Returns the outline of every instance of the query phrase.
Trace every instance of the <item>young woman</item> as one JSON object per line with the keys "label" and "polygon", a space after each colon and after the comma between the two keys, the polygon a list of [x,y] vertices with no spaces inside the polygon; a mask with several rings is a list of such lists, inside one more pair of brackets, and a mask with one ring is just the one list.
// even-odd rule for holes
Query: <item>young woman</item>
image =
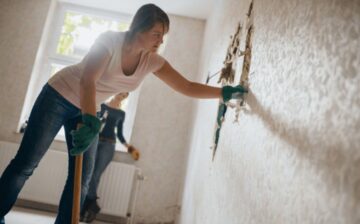
{"label": "young woman", "polygon": [[100,212],[100,208],[97,202],[98,197],[97,195],[97,191],[101,176],[111,161],[115,152],[116,140],[116,136],[120,141],[128,150],[134,160],[138,160],[140,155],[137,149],[127,143],[123,135],[123,125],[125,118],[125,111],[120,109],[123,101],[128,97],[129,93],[120,93],[111,98],[111,100],[107,103],[101,104],[101,110],[100,115],[104,126],[99,134],[99,141],[97,149],[94,169],[90,183],[88,192],[85,198],[84,204],[81,213],[81,221],[84,221],[88,223],[93,221],[98,213]]}
{"label": "young woman", "polygon": [[[153,73],[173,89],[187,96],[198,98],[220,98],[225,102],[247,91],[243,87],[239,86],[234,87],[228,86],[221,88],[212,87],[188,81],[162,57],[155,53],[163,41],[163,36],[169,31],[169,19],[166,13],[158,7],[152,4],[148,4],[143,6],[137,11],[127,32],[107,32],[101,35],[81,62],[63,69],[53,76],[43,88],[34,105],[19,149],[15,157],[6,168],[0,179],[0,223],[5,223],[4,216],[9,212],[16,200],[25,182],[32,174],[62,125],[65,127],[66,140],[70,155],[76,155],[84,152],[84,158],[81,197],[83,201],[87,191],[94,164],[97,141],[101,123],[96,114],[101,103],[111,96],[121,92],[129,92],[135,89],[142,81],[147,74]],[[75,157],[69,155],[68,175],[60,201],[56,224],[69,224],[71,219]],[[82,125],[78,130],[77,124],[81,121]]]}

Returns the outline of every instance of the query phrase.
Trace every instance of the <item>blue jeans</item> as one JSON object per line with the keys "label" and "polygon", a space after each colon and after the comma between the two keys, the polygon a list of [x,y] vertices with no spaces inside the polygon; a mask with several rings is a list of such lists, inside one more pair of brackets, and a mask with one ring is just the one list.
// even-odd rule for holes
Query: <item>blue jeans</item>
{"label": "blue jeans", "polygon": [[[64,98],[50,86],[47,83],[43,88],[33,107],[28,121],[28,125],[26,129],[17,154],[4,171],[0,179],[0,222],[13,206],[20,192],[26,181],[31,175],[48,149],[54,138],[64,124],[68,153],[73,146],[70,131],[76,129],[77,124],[81,121],[81,111],[76,107]],[[57,218],[55,224],[67,224],[71,223],[71,219],[73,191],[73,184],[75,164],[75,157],[69,155],[68,164],[68,174],[64,189],[60,201]],[[96,139],[84,154],[83,165],[81,199],[82,203],[87,192],[90,179],[93,169],[95,159],[96,147],[98,139]],[[41,184],[46,185],[46,182],[52,180],[44,180]]]}
{"label": "blue jeans", "polygon": [[104,141],[99,141],[97,149],[94,169],[92,177],[89,186],[88,195],[87,193],[86,198],[89,200],[95,200],[97,197],[97,190],[100,180],[101,176],[111,161],[113,157],[115,150],[115,144],[110,142]]}

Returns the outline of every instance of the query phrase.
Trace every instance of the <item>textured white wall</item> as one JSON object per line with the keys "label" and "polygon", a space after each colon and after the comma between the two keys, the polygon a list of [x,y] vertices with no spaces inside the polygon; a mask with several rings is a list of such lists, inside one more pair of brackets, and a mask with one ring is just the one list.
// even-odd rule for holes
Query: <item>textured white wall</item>
{"label": "textured white wall", "polygon": [[[141,159],[137,164],[142,170],[147,179],[142,185],[138,200],[137,211],[137,220],[141,223],[150,223],[169,222],[174,221],[177,212],[178,196],[181,189],[184,176],[191,132],[191,122],[193,115],[194,102],[193,100],[174,91],[153,75],[148,76],[143,84],[140,94],[138,107],[131,142],[141,150]],[[198,67],[205,25],[203,20],[192,19],[184,17],[174,16],[170,16],[170,31],[167,38],[167,43],[163,55],[172,65],[177,70],[190,80],[195,80],[198,76]]]}
{"label": "textured white wall", "polygon": [[0,86],[0,103],[1,101],[0,112],[1,116],[0,121],[0,139],[15,142],[22,137],[14,133],[16,131],[30,78],[45,22],[51,0],[5,0],[0,2],[0,50],[1,54],[0,61],[0,75],[1,79]]}
{"label": "textured white wall", "polygon": [[[251,67],[250,83],[252,92],[248,97],[250,111],[240,113],[240,124],[233,124],[234,111],[228,111],[223,127],[215,161],[211,162],[211,149],[217,102],[201,102],[198,107],[181,212],[179,224],[217,224],[222,223],[233,224],[244,223],[248,224],[329,223],[360,223],[360,54],[360,0],[315,0],[256,0],[254,8],[255,26],[253,45],[253,61]],[[215,72],[221,68],[230,36],[235,30],[237,21],[244,21],[250,0],[223,0],[216,2],[215,10],[207,24],[203,57],[202,75],[208,71]]]}

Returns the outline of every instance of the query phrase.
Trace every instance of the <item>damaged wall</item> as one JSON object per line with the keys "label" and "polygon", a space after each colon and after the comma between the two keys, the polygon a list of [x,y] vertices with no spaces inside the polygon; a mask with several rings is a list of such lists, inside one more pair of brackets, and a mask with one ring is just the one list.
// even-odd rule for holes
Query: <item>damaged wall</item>
{"label": "damaged wall", "polygon": [[[321,0],[317,1],[255,0],[254,5],[254,26],[252,60],[249,80],[251,91],[247,98],[248,110],[240,113],[239,124],[232,124],[235,117],[234,110],[229,110],[225,118],[215,159],[212,163],[211,149],[216,115],[217,101],[201,101],[198,106],[191,151],[182,203],[182,211],[178,222],[184,224],[255,223],[277,224],[298,223],[360,223],[360,64],[360,2],[356,0]],[[206,28],[201,72],[204,81],[208,72],[213,73],[221,69],[230,36],[235,30],[238,21],[244,21],[250,0],[218,0]],[[246,38],[243,33],[242,42]]]}

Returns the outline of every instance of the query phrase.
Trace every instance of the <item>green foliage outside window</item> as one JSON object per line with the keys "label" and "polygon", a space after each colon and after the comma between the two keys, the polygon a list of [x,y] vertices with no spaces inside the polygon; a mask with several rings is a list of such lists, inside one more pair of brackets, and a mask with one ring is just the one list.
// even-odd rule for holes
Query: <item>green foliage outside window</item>
{"label": "green foliage outside window", "polygon": [[69,56],[73,55],[74,53],[76,41],[83,35],[84,37],[84,31],[91,32],[96,34],[96,36],[103,32],[107,30],[119,31],[123,31],[128,30],[129,24],[122,22],[112,20],[94,16],[82,14],[74,12],[66,12],[65,15],[64,21],[61,32],[56,51],[57,55],[58,54]]}

